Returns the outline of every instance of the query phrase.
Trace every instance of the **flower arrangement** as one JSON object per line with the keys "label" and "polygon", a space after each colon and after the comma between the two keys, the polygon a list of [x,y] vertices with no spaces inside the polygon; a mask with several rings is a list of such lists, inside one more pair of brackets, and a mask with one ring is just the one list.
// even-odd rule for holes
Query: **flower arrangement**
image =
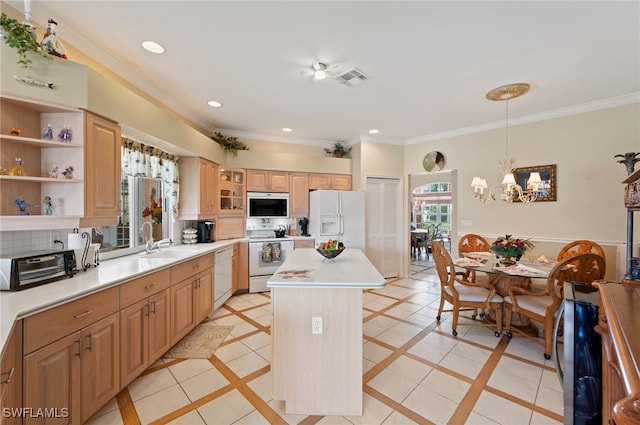
{"label": "flower arrangement", "polygon": [[512,237],[512,235],[506,235],[503,237],[499,237],[491,244],[491,250],[499,256],[507,258],[514,258],[517,260],[525,253],[527,249],[533,247],[533,244],[528,240]]}
{"label": "flower arrangement", "polygon": [[142,213],[142,217],[145,218],[150,216],[155,224],[159,224],[162,223],[162,200],[161,196],[156,202],[156,192],[155,188],[151,188],[151,194],[149,199],[150,205],[145,208]]}

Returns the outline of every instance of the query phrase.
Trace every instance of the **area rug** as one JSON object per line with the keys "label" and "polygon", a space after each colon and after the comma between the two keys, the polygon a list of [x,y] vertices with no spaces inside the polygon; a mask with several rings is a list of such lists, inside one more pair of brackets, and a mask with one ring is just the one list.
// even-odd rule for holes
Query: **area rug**
{"label": "area rug", "polygon": [[195,328],[167,352],[162,358],[181,359],[209,359],[231,331],[234,326],[219,326],[214,324],[214,322],[203,322]]}

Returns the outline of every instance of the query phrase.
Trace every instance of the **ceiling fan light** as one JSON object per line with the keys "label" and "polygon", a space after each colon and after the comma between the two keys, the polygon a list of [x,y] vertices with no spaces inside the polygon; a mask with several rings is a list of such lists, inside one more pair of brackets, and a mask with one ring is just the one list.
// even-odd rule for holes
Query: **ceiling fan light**
{"label": "ceiling fan light", "polygon": [[326,78],[326,71],[319,69],[314,72],[314,79],[317,80],[322,80]]}

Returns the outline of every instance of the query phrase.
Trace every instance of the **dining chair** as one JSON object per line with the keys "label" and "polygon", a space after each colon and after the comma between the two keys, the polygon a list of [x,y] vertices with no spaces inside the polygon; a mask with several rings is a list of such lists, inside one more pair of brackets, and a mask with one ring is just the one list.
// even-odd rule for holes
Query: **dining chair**
{"label": "dining chair", "polygon": [[[518,313],[542,324],[544,340],[544,359],[551,359],[553,336],[552,335],[555,319],[563,299],[563,292],[564,282],[573,281],[589,284],[596,280],[603,278],[606,270],[606,264],[604,258],[599,255],[591,253],[584,253],[567,258],[557,263],[549,274],[544,289],[536,291],[517,286],[513,286],[508,289],[508,295],[504,297],[505,321],[505,329],[507,337],[512,338],[511,313]],[[530,337],[524,333],[516,330],[520,334]],[[538,339],[533,340],[539,343]]]}
{"label": "dining chair", "polygon": [[[462,257],[464,253],[477,252],[486,252],[490,251],[491,244],[483,237],[477,234],[469,233],[462,236],[458,243],[458,255]],[[476,282],[476,272],[467,270],[463,272],[465,277],[469,280]]]}
{"label": "dining chair", "polygon": [[[495,336],[499,337],[502,331],[502,311],[503,299],[489,283],[477,283],[469,281],[455,272],[455,266],[450,255],[441,242],[433,241],[431,245],[435,263],[440,282],[441,290],[440,303],[436,319],[439,324],[443,312],[453,312],[452,325],[452,334],[457,337],[457,328],[460,311],[466,311],[473,310],[472,320],[476,319],[478,309],[490,309],[495,310],[496,324],[480,322],[469,325],[477,325],[495,327]],[[449,310],[443,310],[445,301],[451,304],[453,308]]]}
{"label": "dining chair", "polygon": [[589,240],[577,240],[567,244],[562,248],[558,254],[557,259],[559,262],[567,258],[578,254],[589,253],[594,253],[599,255],[603,258],[605,258],[604,251],[601,246],[597,243]]}

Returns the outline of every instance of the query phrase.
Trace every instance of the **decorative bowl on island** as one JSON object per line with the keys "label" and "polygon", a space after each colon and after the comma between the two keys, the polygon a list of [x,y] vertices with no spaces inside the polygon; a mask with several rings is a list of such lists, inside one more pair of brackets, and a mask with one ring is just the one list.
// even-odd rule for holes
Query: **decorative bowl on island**
{"label": "decorative bowl on island", "polygon": [[316,249],[322,256],[328,259],[334,259],[344,251],[344,246],[342,242],[335,241],[330,239],[326,242],[317,244]]}
{"label": "decorative bowl on island", "polygon": [[317,253],[318,252],[324,257],[328,259],[334,259],[344,251],[344,248],[339,249],[335,250],[324,250],[320,248],[316,248]]}

